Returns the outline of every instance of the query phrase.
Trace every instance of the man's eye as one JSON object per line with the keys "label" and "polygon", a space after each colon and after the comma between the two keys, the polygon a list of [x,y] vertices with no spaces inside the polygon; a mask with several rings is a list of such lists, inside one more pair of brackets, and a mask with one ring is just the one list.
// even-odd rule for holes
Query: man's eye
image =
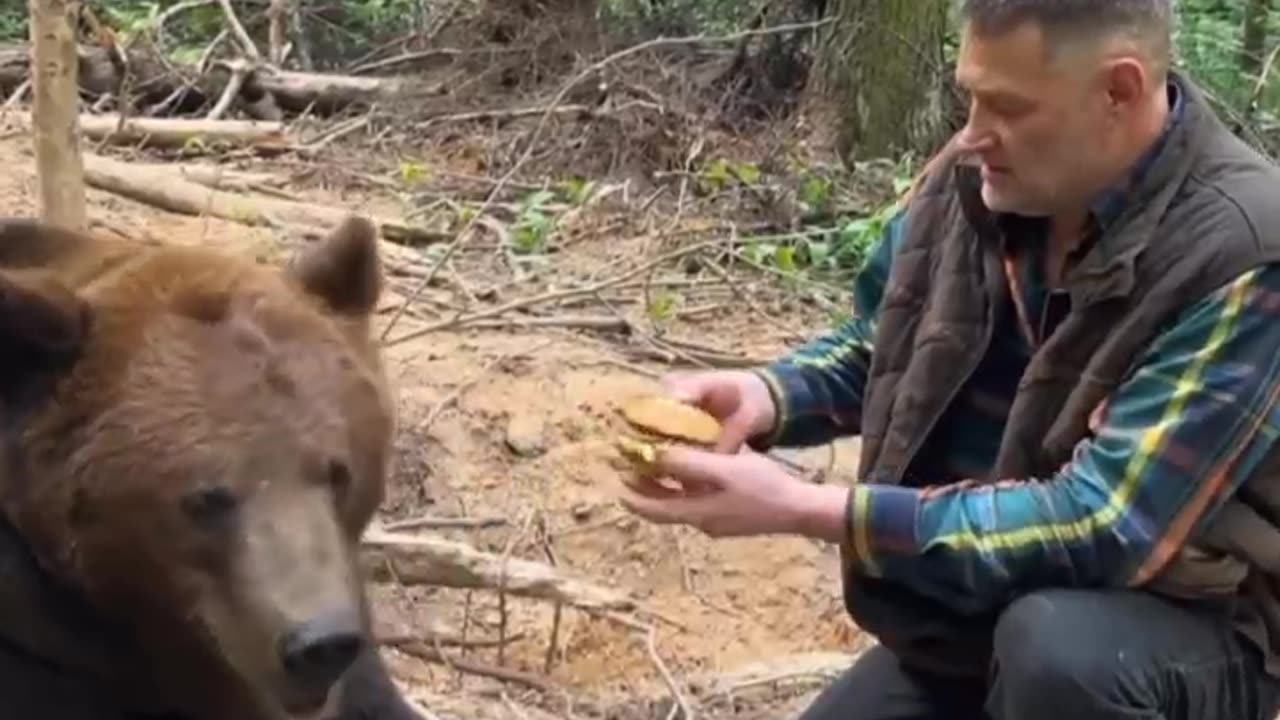
{"label": "man's eye", "polygon": [[1029,104],[1016,98],[1002,97],[996,97],[985,101],[988,111],[1000,116],[1009,117],[1020,115],[1027,112],[1032,108]]}

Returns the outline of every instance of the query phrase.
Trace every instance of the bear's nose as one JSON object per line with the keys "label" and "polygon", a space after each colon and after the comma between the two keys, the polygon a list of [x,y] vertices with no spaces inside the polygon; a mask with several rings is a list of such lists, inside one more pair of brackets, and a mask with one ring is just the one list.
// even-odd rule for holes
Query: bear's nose
{"label": "bear's nose", "polygon": [[290,679],[308,688],[325,689],[333,685],[354,661],[363,648],[364,640],[358,617],[354,612],[344,611],[326,615],[301,624],[288,633],[282,640],[280,652],[283,666]]}

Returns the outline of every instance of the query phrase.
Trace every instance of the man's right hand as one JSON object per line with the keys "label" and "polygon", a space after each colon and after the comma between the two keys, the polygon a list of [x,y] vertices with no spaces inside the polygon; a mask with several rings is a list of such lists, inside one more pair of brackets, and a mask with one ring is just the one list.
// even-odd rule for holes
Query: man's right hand
{"label": "man's right hand", "polygon": [[777,413],[769,390],[764,380],[753,372],[739,370],[719,370],[671,373],[663,377],[661,383],[672,397],[700,408],[717,418],[722,424],[722,434],[715,448],[719,452],[736,453],[748,439],[769,432],[775,425]]}

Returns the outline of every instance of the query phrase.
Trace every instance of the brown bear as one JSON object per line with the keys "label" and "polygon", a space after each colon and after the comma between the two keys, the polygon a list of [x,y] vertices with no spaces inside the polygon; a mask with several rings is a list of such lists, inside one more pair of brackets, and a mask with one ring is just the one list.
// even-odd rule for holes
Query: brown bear
{"label": "brown bear", "polygon": [[352,216],[282,269],[204,247],[124,242],[19,219],[0,219],[0,716],[57,720],[112,720],[147,717],[189,720],[275,720],[321,717],[343,720],[420,720],[396,689],[371,640],[370,612],[357,559],[358,541],[383,497],[395,424],[394,406],[369,324],[383,285],[375,228],[369,221]]}

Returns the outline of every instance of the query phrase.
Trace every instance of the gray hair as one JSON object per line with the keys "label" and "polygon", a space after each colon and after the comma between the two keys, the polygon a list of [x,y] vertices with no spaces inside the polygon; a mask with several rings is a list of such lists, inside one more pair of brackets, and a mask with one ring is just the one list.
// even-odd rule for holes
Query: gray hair
{"label": "gray hair", "polygon": [[1149,54],[1149,59],[1163,72],[1170,62],[1173,19],[1173,0],[960,0],[960,19],[978,34],[998,35],[1030,21],[1039,26],[1052,49],[1060,49],[1066,41],[1087,39],[1091,36],[1123,36],[1138,42]]}

